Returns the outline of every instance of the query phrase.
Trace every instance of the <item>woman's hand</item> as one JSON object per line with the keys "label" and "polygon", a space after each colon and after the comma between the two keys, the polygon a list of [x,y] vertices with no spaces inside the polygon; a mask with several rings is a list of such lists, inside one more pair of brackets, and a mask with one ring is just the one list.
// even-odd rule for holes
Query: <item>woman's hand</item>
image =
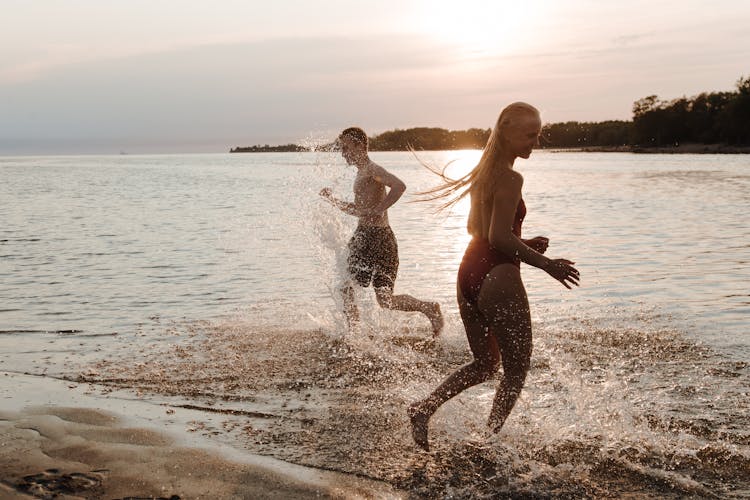
{"label": "woman's hand", "polygon": [[524,240],[524,243],[531,248],[539,253],[544,254],[549,246],[549,239],[542,236],[538,236],[528,240]]}
{"label": "woman's hand", "polygon": [[323,188],[319,193],[320,196],[322,197],[330,200],[332,195],[332,192],[330,188],[326,187],[327,188]]}
{"label": "woman's hand", "polygon": [[580,274],[578,270],[572,266],[573,262],[566,259],[551,259],[545,267],[544,270],[551,276],[562,283],[566,288],[571,289],[571,285],[579,286]]}

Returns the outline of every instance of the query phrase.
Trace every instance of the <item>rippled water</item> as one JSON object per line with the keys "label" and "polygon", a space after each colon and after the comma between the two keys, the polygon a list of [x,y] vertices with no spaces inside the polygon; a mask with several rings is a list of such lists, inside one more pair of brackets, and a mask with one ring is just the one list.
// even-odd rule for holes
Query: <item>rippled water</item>
{"label": "rippled water", "polygon": [[[424,344],[427,322],[417,315],[379,311],[369,290],[359,293],[370,335],[358,340],[344,337],[336,290],[354,221],[319,200],[316,192],[327,186],[347,198],[355,173],[333,154],[281,154],[0,158],[0,369],[52,375],[139,390],[208,407],[217,404],[263,420],[249,441],[230,434],[232,443],[297,462],[367,474],[422,494],[467,497],[490,493],[595,496],[635,493],[651,496],[742,496],[749,493],[750,293],[750,223],[750,157],[737,155],[650,155],[538,152],[516,166],[525,176],[525,236],[548,235],[551,256],[573,259],[582,274],[582,288],[569,292],[537,269],[523,268],[535,327],[535,353],[529,380],[517,408],[498,439],[476,443],[493,394],[491,382],[464,394],[437,412],[431,432],[442,457],[426,463],[412,452],[402,457],[398,450],[410,447],[402,411],[408,402],[422,396],[468,356],[455,302],[455,274],[466,243],[464,205],[449,213],[433,214],[434,205],[408,202],[417,190],[433,185],[435,179],[407,153],[374,153],[373,158],[407,182],[407,196],[388,213],[399,242],[401,265],[395,291],[440,301],[448,319],[445,335],[437,344]],[[475,162],[478,152],[421,153],[421,158],[439,165],[457,158],[451,169],[457,175]],[[253,413],[287,417],[270,424]]]}

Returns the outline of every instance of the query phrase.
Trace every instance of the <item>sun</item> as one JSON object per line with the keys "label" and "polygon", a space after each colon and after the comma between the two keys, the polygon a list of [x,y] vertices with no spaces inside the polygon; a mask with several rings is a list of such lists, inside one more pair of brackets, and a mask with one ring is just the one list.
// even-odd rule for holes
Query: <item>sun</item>
{"label": "sun", "polygon": [[449,1],[435,1],[424,5],[422,12],[422,24],[424,32],[430,36],[445,42],[454,47],[465,57],[481,57],[513,54],[533,37],[533,20],[538,14],[538,4],[532,1],[482,0],[466,0],[459,2]]}

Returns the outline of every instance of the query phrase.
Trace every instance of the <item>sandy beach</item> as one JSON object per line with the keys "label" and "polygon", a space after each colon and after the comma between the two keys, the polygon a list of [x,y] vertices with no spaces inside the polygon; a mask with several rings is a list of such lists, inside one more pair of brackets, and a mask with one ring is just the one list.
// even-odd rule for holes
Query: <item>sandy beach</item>
{"label": "sandy beach", "polygon": [[[171,410],[140,402],[108,402],[86,393],[87,388],[51,378],[7,373],[2,373],[0,424],[0,498],[163,498],[167,499],[234,498],[398,498],[398,494],[385,484],[346,474],[299,466],[273,459],[221,448],[177,431],[184,420],[192,418],[190,410]],[[118,406],[123,410],[128,408],[129,414],[118,414],[108,408]],[[159,423],[156,412],[172,421]],[[149,415],[151,420],[144,419],[137,414]]]}
{"label": "sandy beach", "polygon": [[[658,498],[706,497],[729,486],[724,478],[746,471],[748,463],[740,451],[733,453],[720,443],[704,445],[696,437],[712,435],[710,431],[692,428],[689,421],[668,421],[652,416],[641,432],[659,432],[659,447],[641,449],[625,443],[580,438],[580,429],[596,427],[596,421],[564,426],[551,419],[548,405],[569,406],[559,389],[557,359],[571,356],[582,364],[595,357],[608,358],[611,347],[649,357],[655,373],[665,373],[672,359],[688,359],[698,367],[707,354],[696,346],[678,341],[668,331],[649,335],[650,352],[638,350],[645,342],[644,333],[602,332],[588,350],[580,349],[582,338],[592,342],[586,328],[552,337],[539,335],[528,394],[523,409],[499,435],[488,436],[483,427],[489,401],[478,392],[459,397],[433,419],[430,453],[421,452],[411,441],[405,409],[415,393],[468,358],[464,345],[447,339],[430,340],[427,331],[375,327],[358,338],[341,338],[326,330],[284,330],[233,322],[223,324],[173,323],[170,342],[145,343],[141,337],[108,359],[67,369],[72,375],[65,381],[11,375],[17,402],[32,409],[12,417],[12,422],[40,419],[32,408],[47,399],[60,407],[101,408],[125,419],[92,429],[87,414],[47,405],[40,414],[62,425],[61,441],[46,444],[57,461],[36,465],[12,476],[16,486],[24,475],[40,474],[48,468],[62,469],[59,461],[70,448],[81,454],[74,459],[85,464],[67,468],[63,472],[92,474],[106,468],[108,485],[130,485],[107,494],[176,496],[192,498],[254,498],[256,494],[247,485],[263,488],[261,498],[279,492],[281,497],[355,497],[472,498],[481,495],[508,499],[543,494],[581,498],[603,498],[614,494]],[[672,446],[664,426],[689,429],[695,443],[683,451],[685,439],[675,434]],[[681,470],[664,470],[657,465],[677,454]],[[614,405],[603,392],[585,404]],[[71,444],[104,435],[91,445],[98,453]],[[170,433],[180,439],[168,441],[153,428]],[[637,366],[623,368],[630,374],[640,373]],[[39,380],[51,393],[40,395]],[[143,472],[130,476],[138,461]],[[111,418],[94,413],[97,422]],[[195,448],[220,452],[214,456]],[[726,366],[733,373],[743,368]],[[542,393],[556,396],[545,401]]]}

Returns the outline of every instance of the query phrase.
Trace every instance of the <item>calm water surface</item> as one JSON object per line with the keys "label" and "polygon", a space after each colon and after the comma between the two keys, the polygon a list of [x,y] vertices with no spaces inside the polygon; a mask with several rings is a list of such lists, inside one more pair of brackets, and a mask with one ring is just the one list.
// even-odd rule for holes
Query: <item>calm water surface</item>
{"label": "calm water surface", "polygon": [[[126,333],[150,317],[213,319],[253,305],[273,306],[268,316],[286,321],[302,310],[315,316],[336,306],[330,292],[341,275],[335,264],[354,224],[352,220],[319,202],[316,192],[329,184],[339,196],[349,197],[354,171],[333,154],[225,155],[44,157],[0,158],[0,278],[0,330],[80,330],[89,334]],[[750,361],[750,265],[750,225],[745,217],[750,207],[750,160],[747,156],[538,153],[516,166],[525,176],[524,196],[530,209],[524,226],[525,236],[546,235],[552,240],[548,255],[576,260],[583,278],[581,289],[569,293],[535,268],[523,269],[535,315],[539,322],[573,314],[591,319],[625,322],[648,315],[666,321],[699,340]],[[468,238],[465,231],[466,204],[450,213],[433,214],[434,204],[400,202],[389,214],[400,244],[401,264],[397,290],[440,300],[444,308],[455,312],[455,273]],[[372,157],[404,179],[410,187],[406,197],[435,181],[408,153],[375,153]],[[439,166],[458,157],[450,172],[463,172],[477,156],[476,152],[423,153],[423,158]]]}

